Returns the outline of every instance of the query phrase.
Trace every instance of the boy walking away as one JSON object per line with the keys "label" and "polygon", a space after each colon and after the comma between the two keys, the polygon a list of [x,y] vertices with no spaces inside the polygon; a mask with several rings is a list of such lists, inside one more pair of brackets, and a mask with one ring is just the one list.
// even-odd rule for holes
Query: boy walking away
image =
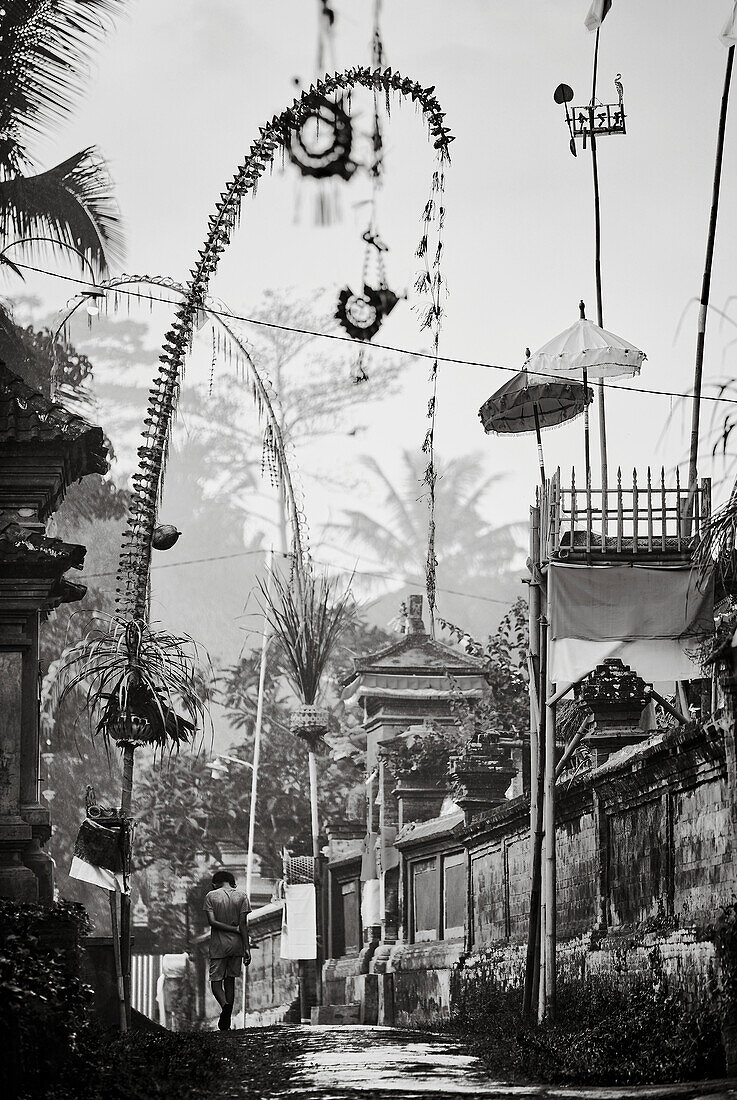
{"label": "boy walking away", "polygon": [[244,890],[236,888],[235,878],[229,871],[219,870],[213,875],[212,882],[213,888],[206,896],[204,908],[211,930],[209,952],[209,975],[213,994],[221,1008],[218,1024],[218,1030],[229,1030],[235,994],[235,978],[240,975],[243,960],[247,967],[250,963],[250,949],[247,924],[247,915],[251,908],[248,897]]}

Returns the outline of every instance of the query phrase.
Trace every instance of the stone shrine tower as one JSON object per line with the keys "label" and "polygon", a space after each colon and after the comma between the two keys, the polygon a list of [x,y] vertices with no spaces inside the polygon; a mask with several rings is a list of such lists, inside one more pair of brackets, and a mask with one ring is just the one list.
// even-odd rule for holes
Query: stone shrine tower
{"label": "stone shrine tower", "polygon": [[422,596],[409,596],[405,631],[401,640],[380,651],[355,660],[355,669],[344,685],[343,698],[362,707],[366,741],[366,807],[363,869],[363,942],[395,942],[398,932],[398,852],[393,843],[399,827],[411,821],[427,820],[438,815],[445,793],[444,786],[436,786],[437,776],[427,783],[422,776],[395,777],[380,756],[380,746],[411,730],[416,737],[433,728],[455,723],[451,702],[460,691],[468,702],[480,699],[486,684],[482,661],[429,637],[422,620]]}

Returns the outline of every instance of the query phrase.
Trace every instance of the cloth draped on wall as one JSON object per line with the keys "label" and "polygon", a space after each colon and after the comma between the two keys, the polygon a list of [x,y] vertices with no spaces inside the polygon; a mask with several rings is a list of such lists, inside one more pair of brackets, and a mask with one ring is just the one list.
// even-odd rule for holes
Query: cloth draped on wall
{"label": "cloth draped on wall", "polygon": [[577,566],[552,563],[548,571],[548,592],[550,627],[550,680],[559,685],[577,681],[607,658],[618,657],[649,683],[699,678],[702,674],[697,657],[698,646],[713,630],[713,585],[711,581],[699,584],[697,575],[689,567],[653,568],[634,566]]}
{"label": "cloth draped on wall", "polygon": [[282,921],[281,940],[281,958],[307,960],[317,958],[316,897],[314,883],[285,885],[285,904]]}
{"label": "cloth draped on wall", "polygon": [[380,925],[381,923],[381,910],[380,897],[381,891],[379,879],[374,879],[364,882],[362,892],[361,911],[362,925],[364,929]]}

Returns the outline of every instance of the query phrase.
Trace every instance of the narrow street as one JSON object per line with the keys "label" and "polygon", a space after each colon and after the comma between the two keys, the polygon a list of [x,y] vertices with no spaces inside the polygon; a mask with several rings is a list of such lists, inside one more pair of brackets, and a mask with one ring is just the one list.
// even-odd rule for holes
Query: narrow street
{"label": "narrow street", "polygon": [[[480,1060],[468,1054],[460,1041],[444,1036],[370,1026],[304,1026],[230,1033],[224,1041],[231,1047],[232,1075],[222,1096],[230,1100],[240,1097],[295,1097],[320,1100],[379,1100],[386,1097],[396,1100],[428,1100],[459,1096],[475,1100],[506,1097],[561,1098],[568,1100],[659,1100],[663,1098],[737,1100],[737,1082],[732,1080],[666,1085],[604,1087],[513,1084],[488,1077]],[[249,1075],[261,1058],[279,1061],[278,1072],[261,1066],[262,1079],[270,1082],[265,1088],[254,1080],[242,1090],[237,1085],[239,1062]],[[277,1035],[286,1045],[276,1052],[272,1044]]]}

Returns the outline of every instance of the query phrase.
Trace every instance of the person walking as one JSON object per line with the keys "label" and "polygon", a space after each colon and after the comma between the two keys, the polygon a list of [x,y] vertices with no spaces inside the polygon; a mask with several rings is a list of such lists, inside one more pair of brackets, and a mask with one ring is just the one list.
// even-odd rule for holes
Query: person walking
{"label": "person walking", "polygon": [[235,978],[240,975],[242,963],[250,965],[250,948],[247,921],[247,916],[251,908],[246,891],[237,888],[234,876],[229,871],[219,870],[213,875],[212,882],[213,889],[206,895],[204,909],[210,928],[209,963],[209,975],[213,994],[221,1008],[218,1024],[218,1030],[229,1030],[235,994]]}

